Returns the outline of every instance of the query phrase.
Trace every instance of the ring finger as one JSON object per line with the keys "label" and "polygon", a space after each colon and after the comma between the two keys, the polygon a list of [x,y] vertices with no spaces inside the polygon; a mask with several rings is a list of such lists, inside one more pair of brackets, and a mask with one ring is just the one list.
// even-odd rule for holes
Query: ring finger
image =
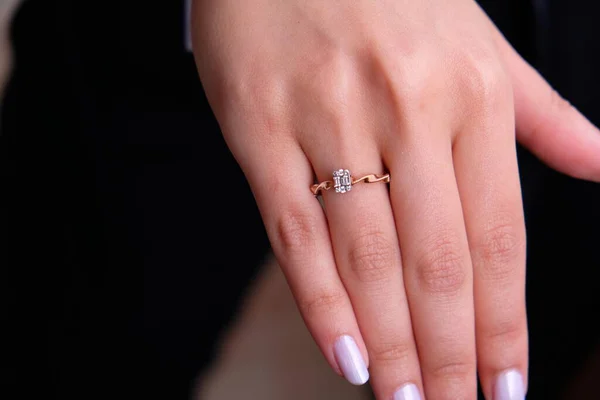
{"label": "ring finger", "polygon": [[[369,355],[373,389],[379,399],[417,400],[422,389],[419,364],[404,287],[399,246],[387,187],[384,183],[361,184],[352,185],[352,190],[345,193],[337,193],[332,189],[323,193],[324,201],[337,267],[352,303]],[[364,175],[383,172],[383,167],[379,153],[375,146],[355,141],[347,141],[359,145],[337,146],[332,155],[331,147],[304,146],[320,180],[332,180],[332,171],[346,166],[357,173],[352,176],[355,180]]]}

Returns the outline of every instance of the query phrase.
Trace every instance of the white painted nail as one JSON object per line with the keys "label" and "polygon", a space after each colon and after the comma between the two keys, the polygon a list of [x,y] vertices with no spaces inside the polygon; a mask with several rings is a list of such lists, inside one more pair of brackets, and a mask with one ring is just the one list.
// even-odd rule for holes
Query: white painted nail
{"label": "white painted nail", "polygon": [[525,398],[524,383],[521,374],[516,370],[508,370],[499,375],[496,381],[493,400],[524,400]]}
{"label": "white painted nail", "polygon": [[353,385],[361,385],[367,382],[369,378],[369,373],[366,367],[366,364],[356,343],[352,337],[345,335],[337,339],[334,345],[334,352],[336,360],[345,378]]}
{"label": "white painted nail", "polygon": [[408,384],[403,386],[395,392],[393,396],[393,400],[421,400],[420,392],[416,385],[412,384]]}

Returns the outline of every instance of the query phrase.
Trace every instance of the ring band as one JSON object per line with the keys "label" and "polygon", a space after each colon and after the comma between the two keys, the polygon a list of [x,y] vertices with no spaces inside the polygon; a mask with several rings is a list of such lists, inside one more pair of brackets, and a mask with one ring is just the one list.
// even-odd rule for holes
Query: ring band
{"label": "ring band", "polygon": [[336,193],[345,193],[351,190],[353,185],[361,182],[370,183],[382,182],[386,183],[390,183],[390,174],[388,173],[381,176],[377,176],[373,174],[366,175],[354,180],[349,170],[345,169],[340,169],[333,172],[333,181],[325,181],[311,186],[311,191],[315,196],[319,195],[322,190],[327,190],[334,188]]}

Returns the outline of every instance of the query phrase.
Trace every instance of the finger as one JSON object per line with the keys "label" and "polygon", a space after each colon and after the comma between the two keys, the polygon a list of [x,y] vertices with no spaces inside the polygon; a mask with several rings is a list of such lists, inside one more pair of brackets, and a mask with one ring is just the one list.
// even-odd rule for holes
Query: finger
{"label": "finger", "polygon": [[[277,259],[286,277],[303,318],[314,339],[334,370],[346,377],[349,382],[356,385],[364,384],[369,378],[367,352],[349,298],[337,272],[325,218],[322,208],[309,189],[313,179],[312,169],[302,151],[296,143],[288,143],[280,148],[267,151],[261,148],[256,149],[247,142],[238,158],[247,176],[255,196]],[[260,160],[260,163],[250,163],[251,159]]]}
{"label": "finger", "polygon": [[558,94],[510,45],[494,26],[498,46],[502,54],[512,80],[516,118],[517,140],[553,168],[571,176],[600,182],[600,131],[577,110]]}
{"label": "finger", "polygon": [[460,133],[454,144],[454,164],[466,226],[474,272],[475,315],[478,371],[486,398],[497,400],[523,400],[525,395],[528,358],[528,344],[525,299],[525,230],[514,135],[514,109],[508,76],[505,83],[499,82],[498,91],[489,102],[480,101],[477,121],[472,121],[466,131]]}
{"label": "finger", "polygon": [[440,141],[440,135],[427,131],[427,127],[443,132],[442,126],[432,127],[437,122],[423,123],[414,122],[421,130],[407,129],[399,140],[398,147],[386,158],[391,166],[391,178],[390,191],[401,247],[403,252],[404,276],[421,367],[426,399],[476,399],[476,372],[473,309],[472,274],[468,246],[459,197],[453,170],[450,139]]}
{"label": "finger", "polygon": [[[351,299],[369,354],[373,389],[379,399],[417,399],[421,390],[420,370],[404,288],[399,247],[387,187],[384,183],[361,183],[355,185],[349,193],[336,193],[333,189],[324,193],[323,197],[339,272]],[[325,146],[317,148],[313,147],[307,151],[320,179],[331,179],[331,171],[340,166],[355,167],[354,178],[373,173],[378,174],[384,172],[378,150],[368,144],[348,140],[357,145],[348,149]]]}

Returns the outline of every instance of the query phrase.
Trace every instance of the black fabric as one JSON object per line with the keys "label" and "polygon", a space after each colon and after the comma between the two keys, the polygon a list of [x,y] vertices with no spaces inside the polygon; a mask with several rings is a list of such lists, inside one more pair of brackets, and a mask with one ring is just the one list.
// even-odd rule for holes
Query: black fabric
{"label": "black fabric", "polygon": [[[215,338],[228,321],[256,267],[268,248],[261,221],[244,178],[226,147],[201,89],[192,56],[183,50],[182,5],[177,2],[125,2],[29,1],[17,12],[12,31],[16,53],[16,70],[6,94],[2,122],[2,196],[6,200],[8,315],[8,378],[15,390],[7,399],[40,397],[62,399],[111,398],[186,398],[197,372],[211,359]],[[216,172],[227,181],[216,187],[203,186],[205,175]]]}
{"label": "black fabric", "polygon": [[[600,350],[600,336],[597,325],[600,303],[600,254],[598,250],[600,219],[600,185],[568,178],[544,166],[521,148],[519,161],[522,179],[528,242],[527,298],[530,333],[530,388],[528,399],[569,399],[568,388],[594,351]],[[504,8],[501,12],[492,6],[487,10],[507,37],[559,92],[594,123],[600,127],[600,57],[599,28],[600,6],[597,2],[552,0],[544,1],[535,0],[530,10],[533,18],[521,28],[514,27],[514,20],[528,13],[522,2],[515,2],[515,9]],[[527,29],[534,35],[525,43]],[[587,398],[595,398],[591,392]]]}
{"label": "black fabric", "polygon": [[[47,399],[138,398],[187,399],[195,376],[212,358],[216,338],[229,321],[246,286],[269,247],[263,227],[244,177],[224,144],[197,77],[192,55],[183,50],[183,5],[179,2],[82,2],[62,0],[28,0],[18,12],[11,29],[17,64],[3,103],[0,144],[2,221],[2,303],[7,308],[2,326],[8,337],[3,341],[2,358],[7,364],[2,399],[27,399],[42,396]],[[531,368],[529,399],[558,399],[600,338],[597,329],[600,256],[596,250],[600,223],[600,185],[570,179],[548,169],[521,148],[520,159],[528,233],[528,308],[530,324]],[[543,3],[481,1],[510,41],[578,108],[600,125],[600,88],[596,18],[600,15],[597,2],[552,0]],[[201,186],[203,176],[215,170],[229,181],[211,189]]]}

